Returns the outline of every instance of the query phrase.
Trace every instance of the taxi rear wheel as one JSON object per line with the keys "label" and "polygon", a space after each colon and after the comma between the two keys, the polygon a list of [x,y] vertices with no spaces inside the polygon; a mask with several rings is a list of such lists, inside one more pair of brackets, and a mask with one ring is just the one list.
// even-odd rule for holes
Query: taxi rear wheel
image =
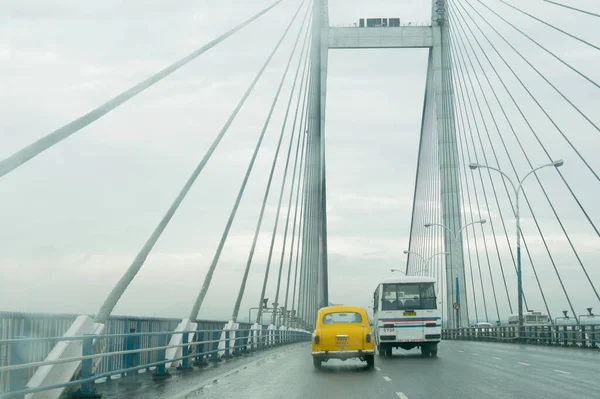
{"label": "taxi rear wheel", "polygon": [[375,360],[374,355],[369,355],[365,357],[365,358],[367,365],[368,368],[373,368],[375,363]]}

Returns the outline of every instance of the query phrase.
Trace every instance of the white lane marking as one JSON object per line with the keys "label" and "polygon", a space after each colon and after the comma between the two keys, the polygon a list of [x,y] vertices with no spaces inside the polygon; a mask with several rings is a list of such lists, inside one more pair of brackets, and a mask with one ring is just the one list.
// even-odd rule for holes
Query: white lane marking
{"label": "white lane marking", "polygon": [[471,353],[476,356],[480,356],[480,354],[478,353]]}
{"label": "white lane marking", "polygon": [[392,381],[391,378],[390,378],[387,376],[383,376],[383,379],[387,381],[387,382],[391,382]]}
{"label": "white lane marking", "polygon": [[381,371],[381,368],[377,367],[374,368],[378,371]]}
{"label": "white lane marking", "polygon": [[401,399],[408,399],[408,398],[404,393],[400,392],[396,392],[397,396]]}
{"label": "white lane marking", "polygon": [[552,370],[558,373],[565,374],[570,374],[572,373],[560,370]]}
{"label": "white lane marking", "polygon": [[491,357],[494,359],[499,360],[503,360],[499,357]]}
{"label": "white lane marking", "polygon": [[526,366],[530,366],[530,364],[522,362],[516,362],[519,364]]}
{"label": "white lane marking", "polygon": [[457,352],[461,353],[465,353],[464,352],[463,350],[457,350]]}

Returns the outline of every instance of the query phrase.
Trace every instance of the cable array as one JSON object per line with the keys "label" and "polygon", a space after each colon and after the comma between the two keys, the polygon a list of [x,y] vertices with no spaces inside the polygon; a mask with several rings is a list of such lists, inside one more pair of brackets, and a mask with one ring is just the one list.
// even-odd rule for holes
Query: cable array
{"label": "cable array", "polygon": [[[600,247],[600,216],[594,204],[600,193],[599,163],[590,148],[600,144],[600,120],[581,96],[563,83],[567,79],[598,98],[599,78],[568,57],[557,41],[543,42],[549,31],[573,48],[581,49],[600,58],[600,44],[586,39],[519,3],[502,0],[438,0],[433,30],[442,40],[430,49],[405,274],[435,277],[443,317],[449,317],[458,298],[457,285],[465,296],[460,318],[470,322],[505,322],[516,310],[516,278],[519,272],[516,219],[524,219],[519,231],[523,244],[523,301],[526,309],[545,311],[552,320],[564,309],[576,320],[585,307],[600,301],[597,285],[600,277],[587,247]],[[270,323],[310,328],[320,307],[328,304],[327,269],[326,185],[321,66],[323,51],[321,31],[324,16],[321,2],[301,0],[278,40],[225,123],[146,242],[96,313],[96,322],[104,323],[127,289],[264,74],[288,37],[293,43],[256,142],[237,195],[189,318],[196,320],[208,291],[267,133],[274,130],[279,134],[244,270],[231,317],[237,321],[272,190],[278,195],[265,270],[259,270],[262,282],[255,323],[264,323],[264,313],[270,313]],[[95,109],[38,140],[0,162],[0,178],[95,121],[195,59],[276,7],[284,0],[279,0],[219,37]],[[292,81],[281,126],[272,130],[272,121],[285,86]],[[597,14],[553,1],[545,0],[549,8],[561,7],[586,18]],[[282,180],[278,187],[273,176],[281,170]],[[267,296],[274,299],[271,308],[265,303]],[[549,59],[556,73],[548,72]]]}
{"label": "cable array", "polygon": [[[452,154],[440,152],[447,126],[436,126],[436,114],[440,112],[453,118],[458,150],[460,199],[461,218],[465,275],[469,322],[506,322],[509,315],[516,313],[516,279],[518,269],[515,244],[517,204],[514,188],[495,168],[510,176],[518,187],[521,179],[531,170],[547,162],[549,166],[562,157],[567,166],[576,170],[576,174],[555,167],[534,172],[519,189],[521,232],[523,247],[523,300],[526,310],[545,311],[552,321],[565,309],[576,320],[586,307],[600,301],[592,267],[593,259],[576,238],[583,236],[600,248],[599,217],[593,206],[595,197],[600,194],[600,182],[597,162],[583,145],[590,136],[597,141],[599,122],[577,96],[562,84],[543,62],[550,57],[556,69],[593,92],[600,89],[596,78],[575,62],[564,57],[555,42],[543,43],[544,29],[561,36],[569,46],[594,51],[600,49],[598,44],[584,39],[535,12],[526,10],[525,5],[504,0],[447,0],[439,21],[443,49],[450,58],[449,76],[442,74],[443,90],[452,95],[453,107],[450,111],[430,89],[435,77],[432,73],[432,57],[430,53],[414,198],[406,274],[436,276],[444,315],[448,315],[452,304],[442,289],[454,290],[454,286],[444,274],[454,275],[454,259],[449,255],[430,259],[436,267],[427,267],[428,258],[441,251],[452,252],[452,247],[425,224],[443,224],[441,186],[452,186],[455,177],[443,166],[452,161]],[[577,134],[569,127],[574,124],[585,127],[585,133]],[[447,237],[456,234],[456,228],[445,226]],[[516,18],[529,19],[533,25],[525,25]],[[483,166],[470,171],[472,163]]]}
{"label": "cable array", "polygon": [[[543,27],[560,33],[577,45],[596,49],[596,45],[586,41],[506,1],[454,0],[448,2],[449,43],[452,56],[452,77],[455,89],[454,99],[457,115],[456,128],[461,157],[461,191],[464,203],[472,217],[463,219],[464,223],[485,218],[487,223],[465,235],[466,243],[463,251],[477,259],[477,268],[469,268],[471,288],[469,305],[475,310],[475,321],[506,321],[509,315],[515,313],[515,273],[509,273],[507,267],[517,268],[514,247],[515,194],[510,184],[493,170],[480,168],[469,172],[469,163],[488,165],[520,179],[530,170],[538,166],[534,158],[539,149],[549,162],[564,157],[571,162],[578,160],[587,174],[583,174],[591,188],[597,192],[599,180],[596,169],[576,143],[577,139],[555,112],[550,111],[551,104],[539,93],[546,89],[527,77],[536,76],[565,104],[564,109],[587,123],[591,131],[597,131],[597,123],[545,72],[541,71],[538,58],[517,48],[524,44],[504,31],[510,29],[556,61],[556,68],[566,67],[572,79],[582,79],[595,91],[598,87],[597,83],[570,62],[565,61],[556,50],[546,46],[511,20],[508,11],[512,10],[537,22]],[[589,237],[600,245],[597,224],[582,192],[577,192],[571,176],[557,168],[553,171],[537,171],[521,188],[521,217],[530,220],[521,231],[524,247],[523,277],[525,309],[544,310],[552,320],[564,307],[575,320],[593,298],[600,299],[589,269],[589,260],[583,255],[574,238],[578,232],[565,218],[568,206],[579,211],[580,226],[587,226]],[[570,150],[574,158],[556,154],[557,148],[549,139],[547,134],[541,134],[542,116],[564,142],[559,148],[563,151]],[[565,259],[566,255],[572,257],[586,283],[576,288],[565,283],[577,272]],[[585,291],[588,303],[577,303],[575,293]],[[550,236],[562,234],[563,245],[552,245]],[[494,303],[494,318],[485,308],[485,301]],[[522,72],[525,64],[534,75]],[[564,188],[562,194],[555,188],[561,184]],[[484,315],[476,306],[484,305]],[[478,241],[483,242],[483,248],[477,248]]]}

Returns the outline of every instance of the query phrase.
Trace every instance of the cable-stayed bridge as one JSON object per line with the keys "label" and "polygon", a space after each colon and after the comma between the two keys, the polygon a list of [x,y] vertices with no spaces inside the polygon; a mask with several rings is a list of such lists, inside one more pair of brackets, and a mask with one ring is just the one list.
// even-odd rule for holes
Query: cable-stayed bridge
{"label": "cable-stayed bridge", "polygon": [[[127,397],[221,397],[235,394],[247,397],[444,397],[593,397],[600,389],[597,381],[600,320],[594,314],[599,302],[600,213],[594,203],[600,192],[600,120],[595,111],[599,105],[600,13],[596,5],[549,1],[433,0],[428,23],[409,23],[395,16],[365,17],[348,26],[332,26],[327,0],[283,0],[260,7],[247,6],[246,19],[118,95],[29,144],[21,146],[0,161],[0,184],[6,197],[27,190],[18,179],[40,182],[44,169],[38,170],[36,179],[26,177],[58,149],[71,144],[115,113],[135,109],[134,96],[144,97],[171,78],[215,57],[215,52],[260,23],[271,30],[272,43],[260,65],[254,66],[235,104],[206,103],[224,116],[222,125],[213,132],[205,131],[202,152],[163,209],[153,210],[154,222],[101,303],[81,316],[3,312],[0,327],[0,397]],[[373,373],[354,363],[333,364],[317,374],[311,369],[308,345],[317,311],[342,295],[329,288],[328,237],[327,123],[329,58],[332,51],[394,49],[421,49],[427,56],[420,128],[415,181],[409,235],[401,273],[436,277],[444,330],[439,359],[413,358],[410,352],[381,360]],[[199,281],[187,317],[180,319],[114,316],[114,310],[187,200],[220,154],[232,154],[228,137],[247,106],[252,107],[252,150],[243,156],[233,152],[233,165],[240,169],[239,182],[223,178],[195,201],[211,197],[231,204],[202,277],[187,269],[181,274]],[[224,291],[213,279],[229,271],[225,261],[235,223],[239,223],[250,186],[260,180],[259,208],[250,221],[253,233],[244,249],[244,262],[230,278],[237,289]],[[211,289],[232,302],[231,313],[214,322],[201,317],[210,304]],[[274,86],[265,110],[252,103],[254,91],[267,79]],[[231,198],[225,198],[221,187],[231,185]],[[256,294],[248,299],[249,285],[256,284]],[[257,254],[264,246],[265,262],[257,261]],[[92,278],[80,289],[93,290]],[[282,30],[275,32],[273,18],[277,18]],[[102,124],[101,133],[109,135],[110,127]],[[544,325],[535,322],[541,316],[548,318]],[[7,223],[8,231],[23,231]],[[135,191],[135,177],[127,184]]]}

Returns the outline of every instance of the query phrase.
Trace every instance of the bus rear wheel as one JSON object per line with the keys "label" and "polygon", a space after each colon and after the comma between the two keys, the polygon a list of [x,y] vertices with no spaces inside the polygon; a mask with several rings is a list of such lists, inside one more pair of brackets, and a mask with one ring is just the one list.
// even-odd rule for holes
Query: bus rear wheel
{"label": "bus rear wheel", "polygon": [[387,345],[385,348],[385,356],[388,357],[392,357],[392,353],[393,347],[391,345]]}
{"label": "bus rear wheel", "polygon": [[318,358],[313,358],[313,364],[315,369],[321,369],[322,364],[322,360]]}
{"label": "bus rear wheel", "polygon": [[431,352],[429,347],[425,345],[422,345],[421,348],[421,355],[424,357],[428,357],[430,353]]}

